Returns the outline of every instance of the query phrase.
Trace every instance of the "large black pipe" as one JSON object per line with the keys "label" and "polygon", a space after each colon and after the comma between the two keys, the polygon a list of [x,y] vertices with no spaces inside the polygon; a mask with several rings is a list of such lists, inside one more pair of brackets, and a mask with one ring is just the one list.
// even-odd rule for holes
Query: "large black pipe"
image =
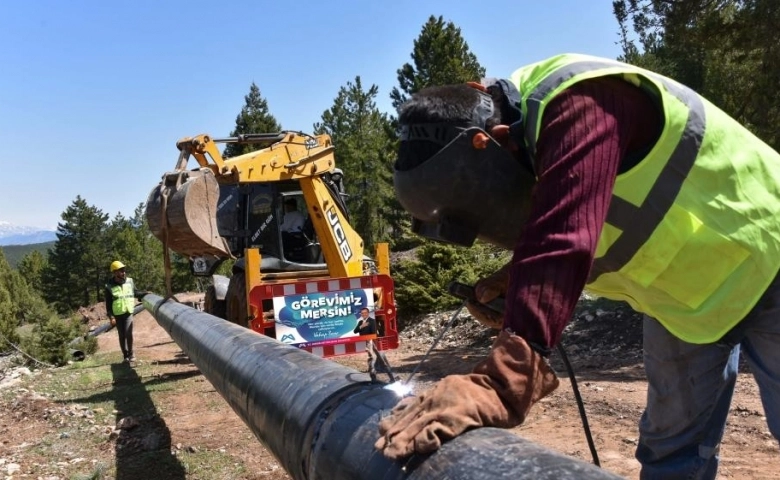
{"label": "large black pipe", "polygon": [[437,452],[429,456],[414,456],[404,462],[391,462],[373,448],[379,419],[397,403],[398,397],[381,383],[372,383],[367,375],[313,355],[184,305],[150,294],[143,299],[145,306],[258,438],[276,457],[295,480],[329,479],[465,479],[474,480],[502,478],[529,479],[614,479],[619,478],[590,464],[559,454],[500,429],[484,428],[471,431],[448,442]]}

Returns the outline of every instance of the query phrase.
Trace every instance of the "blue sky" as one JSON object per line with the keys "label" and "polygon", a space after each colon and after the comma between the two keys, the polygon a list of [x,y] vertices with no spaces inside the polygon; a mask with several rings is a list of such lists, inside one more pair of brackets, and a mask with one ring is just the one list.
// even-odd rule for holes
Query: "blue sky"
{"label": "blue sky", "polygon": [[78,195],[113,218],[118,212],[129,217],[177,160],[176,139],[201,133],[227,137],[252,82],[256,82],[272,113],[284,128],[309,131],[331,105],[339,88],[359,75],[365,88],[375,83],[379,88],[378,107],[390,113],[389,91],[397,84],[396,70],[409,61],[414,42],[430,14],[455,23],[489,76],[505,77],[518,67],[558,53],[573,52],[616,58],[620,53],[611,0],[494,0],[490,2],[353,0],[277,2],[263,1],[137,1],[32,0],[1,3],[0,12],[5,24],[0,32],[0,142],[3,150],[0,160],[0,219],[17,225],[55,228],[61,214]]}

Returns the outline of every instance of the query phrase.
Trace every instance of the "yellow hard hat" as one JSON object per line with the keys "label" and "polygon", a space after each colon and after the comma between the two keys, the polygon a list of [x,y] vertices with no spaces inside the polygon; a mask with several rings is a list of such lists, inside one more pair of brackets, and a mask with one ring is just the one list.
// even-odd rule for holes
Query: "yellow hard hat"
{"label": "yellow hard hat", "polygon": [[112,272],[113,272],[120,269],[125,268],[125,266],[122,262],[117,260],[118,261],[113,261],[110,266],[111,273]]}

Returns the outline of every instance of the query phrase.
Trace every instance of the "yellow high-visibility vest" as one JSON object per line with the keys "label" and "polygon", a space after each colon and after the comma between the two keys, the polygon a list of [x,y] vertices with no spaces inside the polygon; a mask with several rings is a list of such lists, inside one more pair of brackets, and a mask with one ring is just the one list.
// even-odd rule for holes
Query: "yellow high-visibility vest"
{"label": "yellow high-visibility vest", "polygon": [[113,283],[108,284],[107,287],[110,290],[113,297],[113,301],[111,307],[112,314],[116,316],[133,312],[135,303],[134,294],[134,283],[132,278],[127,277],[124,283],[120,285]]}
{"label": "yellow high-visibility vest", "polygon": [[530,155],[534,155],[545,107],[561,91],[582,80],[608,76],[620,78],[645,90],[655,97],[663,115],[663,130],[654,147],[637,165],[617,177],[610,206],[586,289],[598,295],[627,302],[635,309],[657,318],[672,334],[689,343],[710,343],[716,341],[748,314],[780,270],[780,155],[729,116],[692,90],[670,79],[640,68],[610,60],[587,56],[566,54],[521,68],[510,79],[520,91],[524,118],[524,141]]}

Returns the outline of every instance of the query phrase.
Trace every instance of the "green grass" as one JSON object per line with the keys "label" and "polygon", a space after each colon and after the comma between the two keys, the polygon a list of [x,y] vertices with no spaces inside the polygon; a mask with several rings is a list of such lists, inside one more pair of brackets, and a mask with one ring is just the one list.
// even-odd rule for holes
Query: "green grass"
{"label": "green grass", "polygon": [[[171,447],[170,433],[164,419],[164,399],[186,391],[197,393],[202,387],[202,377],[196,372],[169,372],[164,366],[141,363],[134,368],[122,363],[119,352],[98,352],[85,360],[55,369],[47,369],[24,378],[17,388],[0,390],[0,410],[27,395],[36,394],[46,398],[44,406],[37,409],[30,404],[26,406],[24,415],[33,420],[40,434],[25,451],[33,463],[34,477],[45,477],[55,472],[60,478],[72,480],[88,479],[101,480],[116,477],[119,470],[125,478],[188,478],[229,479],[247,477],[246,467],[225,452],[202,449],[180,450]],[[115,428],[120,420],[128,416],[136,418],[140,425],[128,431],[122,430],[119,437],[110,439],[108,433]],[[138,448],[151,436],[159,437],[159,445],[150,449]],[[216,410],[219,406],[220,398],[208,398],[208,404]],[[68,461],[79,457],[86,460],[73,464]]]}
{"label": "green grass", "polygon": [[[194,444],[175,445],[180,440],[172,439],[170,410],[179,404],[171,401],[180,395],[190,395],[212,412],[225,408],[224,400],[213,392],[195,367],[164,362],[158,364],[141,361],[133,368],[123,363],[119,351],[99,352],[88,355],[85,360],[57,368],[38,370],[28,377],[22,377],[22,383],[12,388],[0,390],[0,409],[16,409],[14,427],[29,428],[30,436],[23,439],[28,445],[23,450],[25,471],[33,478],[55,477],[65,480],[100,480],[116,478],[165,479],[218,479],[258,478],[241,460],[224,450],[201,447],[194,438]],[[138,424],[128,429],[116,429],[129,416]],[[32,395],[44,396],[38,407],[24,401]]]}
{"label": "green grass", "polygon": [[103,480],[109,478],[107,475],[111,473],[110,468],[103,464],[98,463],[90,473],[84,474],[80,474],[73,477],[72,476],[72,480]]}
{"label": "green grass", "polygon": [[227,454],[212,450],[204,451],[188,452],[178,452],[177,457],[184,467],[188,476],[192,475],[195,478],[208,478],[212,480],[229,480],[246,474],[247,470],[242,464],[235,462],[235,460]]}

